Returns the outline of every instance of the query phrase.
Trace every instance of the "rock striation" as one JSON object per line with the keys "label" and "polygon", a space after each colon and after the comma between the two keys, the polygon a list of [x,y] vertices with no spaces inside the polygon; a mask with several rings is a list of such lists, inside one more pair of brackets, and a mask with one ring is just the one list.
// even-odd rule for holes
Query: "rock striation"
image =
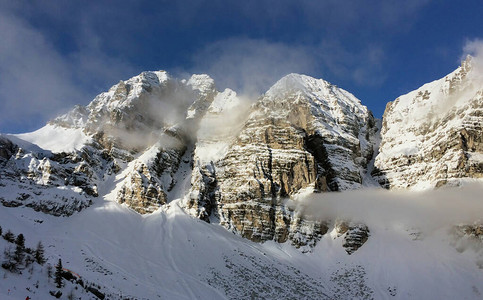
{"label": "rock striation", "polygon": [[202,191],[193,193],[187,208],[195,208],[194,214],[205,220],[214,215],[224,227],[254,241],[275,240],[279,242],[290,240],[296,245],[301,246],[316,236],[324,235],[328,227],[322,222],[308,221],[302,218],[285,204],[288,199],[303,191],[319,192],[336,191],[362,187],[363,174],[372,155],[372,141],[376,132],[375,123],[371,113],[351,94],[325,81],[297,74],[290,74],[279,81],[250,108],[242,127],[230,142],[225,151],[216,161],[196,161],[199,165],[194,171],[192,190]]}

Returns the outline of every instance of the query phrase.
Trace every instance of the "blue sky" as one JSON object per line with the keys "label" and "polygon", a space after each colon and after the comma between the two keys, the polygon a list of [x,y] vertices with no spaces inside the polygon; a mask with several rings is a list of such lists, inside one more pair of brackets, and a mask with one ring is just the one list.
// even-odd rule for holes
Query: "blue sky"
{"label": "blue sky", "polygon": [[456,68],[465,52],[477,51],[468,45],[483,44],[483,3],[479,0],[458,1],[442,0],[380,0],[314,1],[310,0],[288,1],[247,0],[243,1],[199,0],[164,1],[0,1],[0,132],[18,133],[37,129],[51,118],[77,104],[87,105],[94,97],[122,79],[127,79],[145,70],[165,70],[181,78],[193,73],[207,73],[214,78],[219,89],[229,87],[241,93],[252,95],[263,92],[285,74],[295,72],[322,78],[351,92],[373,111],[375,117],[381,117],[387,102],[424,84],[442,77]]}

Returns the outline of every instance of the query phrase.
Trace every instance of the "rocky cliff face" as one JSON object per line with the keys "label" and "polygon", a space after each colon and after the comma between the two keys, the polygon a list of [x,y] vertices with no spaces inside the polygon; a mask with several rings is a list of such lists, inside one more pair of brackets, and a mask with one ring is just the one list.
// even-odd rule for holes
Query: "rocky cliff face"
{"label": "rocky cliff face", "polygon": [[[10,183],[2,183],[5,188],[17,181],[28,180],[30,190],[48,190],[51,198],[67,199],[63,194],[68,189],[68,198],[77,203],[78,210],[87,206],[99,195],[98,188],[103,187],[103,196],[121,203],[125,203],[140,213],[151,213],[167,202],[167,194],[176,183],[175,176],[182,157],[192,141],[191,131],[196,130],[197,123],[213,100],[215,89],[213,80],[205,75],[194,75],[188,80],[180,81],[172,78],[164,71],[144,72],[126,81],[122,81],[115,85],[108,91],[97,96],[87,107],[77,106],[66,114],[56,118],[43,128],[32,133],[3,137],[0,142],[0,161],[4,166],[1,179],[10,179]],[[11,195],[2,198],[4,203],[10,205],[32,205],[40,207],[64,206],[63,201],[46,200],[39,196],[41,192],[35,191],[33,196],[23,196]],[[54,214],[71,214],[73,210],[66,208],[64,213],[61,209],[56,209]],[[37,147],[25,140],[41,145],[44,149]],[[46,208],[42,209],[50,213],[54,210]],[[14,143],[19,142],[23,147]],[[39,204],[48,202],[49,205]]]}
{"label": "rocky cliff face", "polygon": [[113,167],[113,160],[103,152],[91,147],[86,146],[81,150],[70,153],[54,153],[40,149],[36,146],[11,136],[2,136],[0,140],[0,151],[2,155],[0,162],[0,200],[4,206],[14,207],[21,206],[31,207],[36,210],[41,211],[58,216],[63,215],[70,215],[87,207],[92,203],[92,199],[98,196],[98,184],[103,178],[105,174],[111,172]]}
{"label": "rocky cliff face", "polygon": [[416,90],[398,98],[393,102],[388,103],[383,118],[379,154],[375,161],[376,170],[372,173],[384,187],[391,188],[401,188],[422,189],[450,184],[455,185],[468,178],[483,178],[483,137],[482,133],[483,115],[483,86],[479,70],[475,70],[471,57],[468,57],[456,71],[441,79],[427,84]]}
{"label": "rocky cliff face", "polygon": [[175,175],[179,167],[180,161],[186,150],[192,142],[191,132],[196,130],[197,123],[211,103],[216,92],[213,80],[205,75],[194,75],[187,81],[172,79],[164,70],[155,72],[145,72],[126,81],[121,81],[107,92],[99,95],[85,108],[77,107],[66,115],[55,119],[52,123],[64,126],[81,126],[85,134],[92,136],[97,147],[108,152],[119,166],[128,165],[119,176],[113,197],[117,201],[125,204],[141,213],[153,212],[168,201],[167,194],[176,184]]}
{"label": "rocky cliff face", "polygon": [[302,246],[315,237],[324,234],[327,230],[326,223],[319,221],[308,221],[299,217],[298,213],[287,206],[285,201],[301,192],[321,192],[345,190],[361,187],[363,173],[372,155],[372,139],[375,132],[374,119],[368,110],[352,95],[324,81],[301,75],[292,74],[283,78],[251,107],[242,127],[225,148],[225,152],[214,161],[198,161],[199,165],[195,170],[192,190],[202,191],[192,193],[188,208],[194,208],[194,213],[203,219],[207,219],[211,216],[217,217],[222,225],[254,241],[275,240],[282,243],[289,239],[298,246]]}
{"label": "rocky cliff face", "polygon": [[336,235],[336,239],[340,237],[344,239],[343,246],[348,254],[351,255],[361,247],[368,239],[370,235],[369,228],[364,224],[350,222],[337,220],[335,223],[334,227]]}
{"label": "rocky cliff face", "polygon": [[116,198],[119,203],[125,203],[130,207],[142,214],[154,212],[162,205],[168,202],[167,194],[176,185],[175,175],[181,162],[181,158],[186,150],[186,146],[174,138],[174,143],[178,143],[169,147],[165,147],[160,144],[156,144],[138,158],[131,162],[122,175],[124,177],[116,194]]}

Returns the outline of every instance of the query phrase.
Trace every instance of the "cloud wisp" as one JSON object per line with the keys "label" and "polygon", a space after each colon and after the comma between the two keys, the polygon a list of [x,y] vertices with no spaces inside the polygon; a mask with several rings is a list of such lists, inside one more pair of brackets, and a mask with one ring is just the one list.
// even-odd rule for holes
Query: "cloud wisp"
{"label": "cloud wisp", "polygon": [[3,108],[0,114],[0,125],[5,126],[9,123],[20,124],[31,118],[40,116],[44,118],[53,117],[59,107],[64,107],[64,102],[76,103],[80,101],[84,95],[82,90],[75,86],[65,60],[62,56],[58,54],[45,37],[19,18],[0,12],[0,38],[2,42],[0,46],[0,78],[0,96]]}
{"label": "cloud wisp", "polygon": [[219,88],[232,88],[241,94],[250,97],[257,96],[264,92],[279,79],[290,73],[299,73],[330,80],[330,78],[351,81],[361,86],[377,86],[382,84],[386,77],[383,65],[386,58],[382,46],[369,45],[364,48],[355,50],[348,50],[336,41],[325,41],[316,45],[303,45],[295,44],[291,45],[279,42],[272,42],[262,39],[232,38],[225,40],[221,40],[208,45],[201,51],[194,55],[192,72],[206,73],[213,77]]}
{"label": "cloud wisp", "polygon": [[368,189],[336,193],[314,194],[302,200],[300,204],[306,212],[310,212],[313,217],[324,220],[346,219],[367,224],[369,227],[376,226],[380,228],[389,227],[395,227],[416,228],[428,232],[448,226],[460,224],[470,224],[483,221],[483,203],[480,198],[483,190],[483,185],[475,183],[456,188],[443,188],[436,190],[422,192],[375,190]]}
{"label": "cloud wisp", "polygon": [[[470,63],[471,68],[463,82],[463,84],[456,83],[449,93],[444,94],[438,99],[438,104],[432,106],[431,110],[428,114],[428,118],[434,121],[436,119],[441,118],[451,111],[463,104],[468,103],[468,101],[475,101],[478,92],[482,91],[483,83],[483,40],[477,39],[472,40],[467,40],[462,49],[462,54],[457,64],[460,64],[466,60],[468,55],[472,56]],[[459,80],[459,77],[454,78]]]}
{"label": "cloud wisp", "polygon": [[273,43],[265,40],[261,40],[242,38],[234,38],[220,41],[210,44],[194,56],[194,66],[193,71],[207,73],[214,78],[219,89],[230,88],[242,94],[256,97],[265,91],[279,79],[285,75],[292,72],[305,73],[313,73],[317,64],[315,57],[310,51],[309,47],[297,46],[290,46],[280,43]]}

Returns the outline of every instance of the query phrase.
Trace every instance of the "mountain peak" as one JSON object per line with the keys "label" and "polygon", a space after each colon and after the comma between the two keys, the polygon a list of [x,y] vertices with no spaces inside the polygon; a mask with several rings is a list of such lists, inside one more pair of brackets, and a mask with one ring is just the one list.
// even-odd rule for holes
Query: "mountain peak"
{"label": "mountain peak", "polygon": [[469,177],[481,177],[481,163],[478,159],[483,151],[483,147],[478,138],[481,134],[482,88],[482,71],[476,64],[477,60],[469,54],[457,69],[441,79],[426,84],[417,89],[399,97],[387,105],[383,118],[381,133],[382,140],[378,155],[375,161],[375,166],[384,172],[384,176],[378,180],[392,188],[424,189],[446,185],[458,185]]}
{"label": "mountain peak", "polygon": [[330,86],[330,83],[322,79],[317,79],[306,75],[294,73],[290,73],[279,80],[267,91],[266,96],[283,96],[288,93],[299,92],[307,92],[319,90],[319,92],[322,88],[326,88]]}

